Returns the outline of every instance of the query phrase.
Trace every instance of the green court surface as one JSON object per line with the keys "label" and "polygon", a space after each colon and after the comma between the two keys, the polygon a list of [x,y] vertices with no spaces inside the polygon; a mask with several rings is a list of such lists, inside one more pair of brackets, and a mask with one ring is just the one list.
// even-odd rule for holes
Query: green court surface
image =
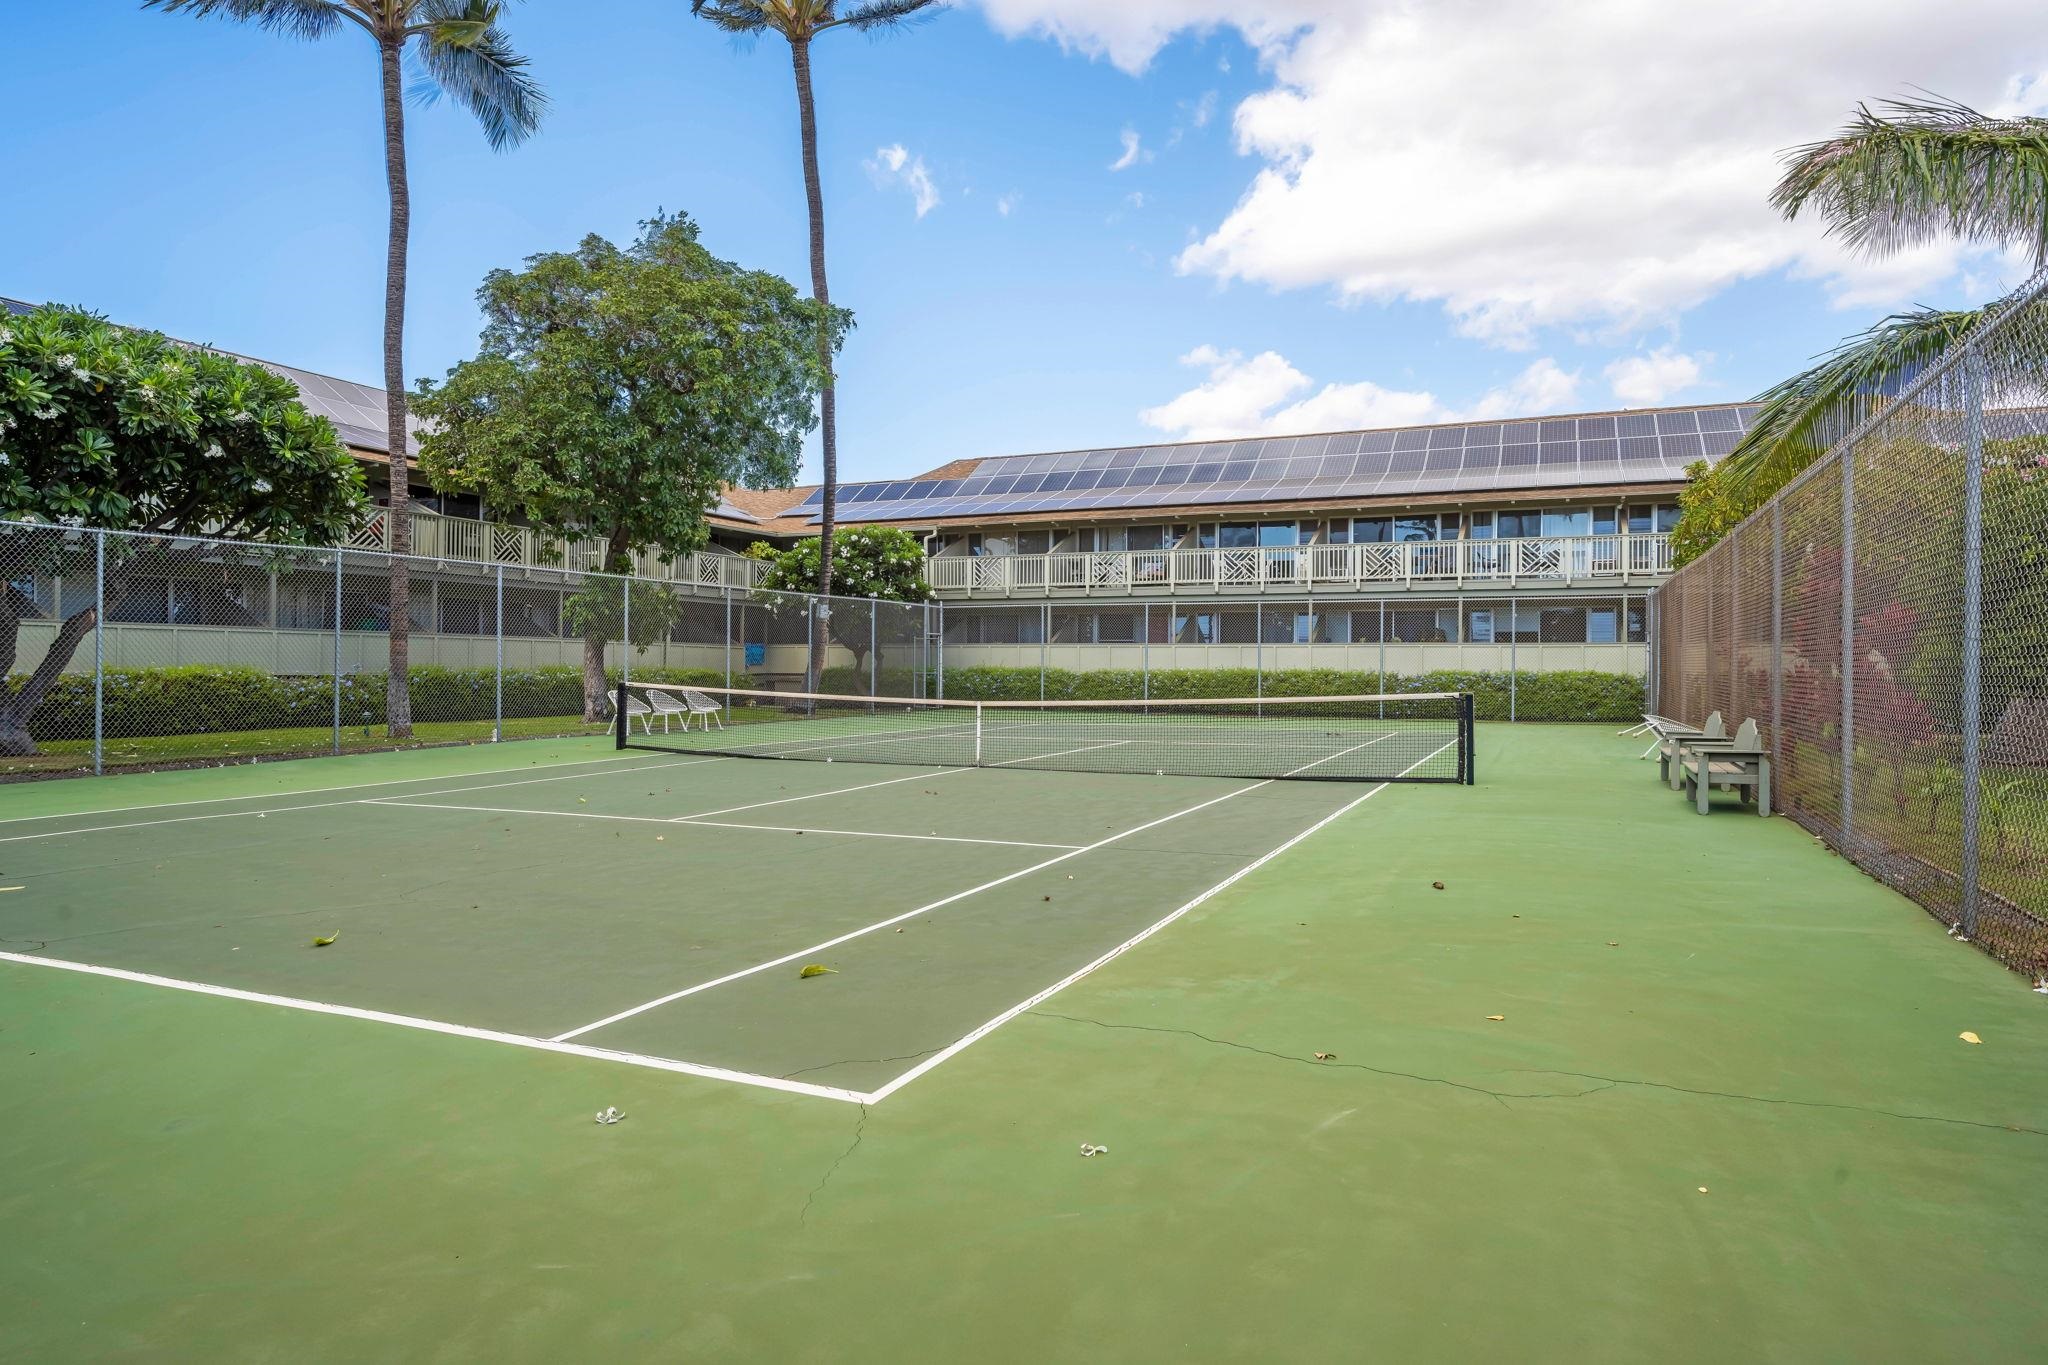
{"label": "green court surface", "polygon": [[767,762],[543,741],[0,788],[0,968],[1,1358],[999,1360],[2037,1360],[2048,1323],[2048,1001],[1783,820],[1697,815],[1603,728],[1481,727],[1478,786],[1395,786]]}

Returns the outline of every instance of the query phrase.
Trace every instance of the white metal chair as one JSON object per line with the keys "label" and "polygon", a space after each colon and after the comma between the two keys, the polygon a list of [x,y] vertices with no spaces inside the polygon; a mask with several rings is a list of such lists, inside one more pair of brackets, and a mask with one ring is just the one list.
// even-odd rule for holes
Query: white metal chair
{"label": "white metal chair", "polygon": [[670,731],[670,718],[679,715],[683,717],[686,731],[689,727],[692,708],[686,704],[686,698],[664,690],[656,689],[648,692],[647,703],[653,714],[660,716],[663,722],[664,734]]}
{"label": "white metal chair", "polygon": [[686,688],[680,692],[685,714],[685,729],[689,728],[691,718],[700,716],[703,720],[703,729],[708,733],[715,721],[719,729],[723,729],[723,705],[702,692]]}
{"label": "white metal chair", "polygon": [[[654,713],[647,701],[632,692],[627,692],[625,704],[626,724],[629,733],[635,717],[640,720],[644,732],[651,735],[651,721]],[[666,718],[664,718],[664,730],[667,730]]]}

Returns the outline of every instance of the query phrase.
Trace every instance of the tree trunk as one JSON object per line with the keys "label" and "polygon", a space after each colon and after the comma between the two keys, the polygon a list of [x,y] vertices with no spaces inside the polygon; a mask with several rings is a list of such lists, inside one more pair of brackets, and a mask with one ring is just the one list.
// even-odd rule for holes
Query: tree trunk
{"label": "tree trunk", "polygon": [[409,692],[410,591],[408,554],[410,550],[409,463],[406,390],[402,355],[406,294],[409,205],[400,60],[404,34],[380,38],[384,134],[389,206],[383,347],[390,477],[389,520],[389,642],[387,686],[387,724],[390,737],[407,738],[412,732]]}
{"label": "tree trunk", "polygon": [[[808,39],[790,41],[799,108],[801,148],[810,230],[810,260],[814,299],[829,310],[830,300],[826,270],[824,217]],[[836,522],[837,485],[836,406],[829,323],[821,320],[817,345],[819,361],[825,376],[820,397],[822,483],[821,492],[819,595],[828,597],[832,592],[833,545]],[[825,640],[816,637],[807,664],[807,691],[816,692],[825,654]]]}
{"label": "tree trunk", "polygon": [[[583,644],[584,717],[585,723],[596,723],[604,719],[609,690],[604,673],[604,656],[609,630],[602,613],[593,613],[587,620]],[[623,533],[615,533],[608,542],[605,563],[605,572],[620,575],[621,609],[618,629],[622,639],[622,659],[632,647],[630,636],[630,580],[622,577],[630,568],[627,540]]]}
{"label": "tree trunk", "polygon": [[605,638],[601,629],[594,627],[585,634],[583,641],[583,665],[584,723],[595,724],[605,719],[605,705],[608,689],[604,673]]}
{"label": "tree trunk", "polygon": [[[89,608],[64,619],[47,653],[18,690],[0,687],[6,694],[0,698],[0,755],[23,756],[39,752],[28,730],[31,719],[80,644],[92,630],[96,619],[95,610]],[[9,661],[15,653],[19,622],[17,606],[10,600],[0,607],[0,631],[4,631]]]}

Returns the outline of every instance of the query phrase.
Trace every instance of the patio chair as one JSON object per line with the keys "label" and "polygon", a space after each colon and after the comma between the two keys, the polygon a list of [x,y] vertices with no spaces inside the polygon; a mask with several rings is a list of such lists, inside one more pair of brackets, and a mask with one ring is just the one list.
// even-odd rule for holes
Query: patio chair
{"label": "patio chair", "polygon": [[681,699],[685,713],[685,729],[689,728],[691,717],[702,717],[703,729],[708,733],[715,722],[720,730],[724,729],[722,715],[724,708],[723,704],[696,690],[686,688],[681,691]]}
{"label": "patio chair", "polygon": [[1701,727],[1690,727],[1663,717],[1654,718],[1657,741],[1652,750],[1658,754],[1660,779],[1675,792],[1682,784],[1674,763],[1679,745],[1689,739],[1719,740],[1728,738],[1725,723],[1720,712],[1716,711],[1709,715]]}

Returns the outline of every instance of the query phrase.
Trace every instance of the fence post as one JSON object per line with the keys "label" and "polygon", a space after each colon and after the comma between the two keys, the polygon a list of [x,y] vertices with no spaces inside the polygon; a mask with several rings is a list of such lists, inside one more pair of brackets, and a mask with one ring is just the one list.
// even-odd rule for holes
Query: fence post
{"label": "fence post", "polygon": [[1854,774],[1854,566],[1854,473],[1855,451],[1853,442],[1843,446],[1840,457],[1842,477],[1840,585],[1842,593],[1840,612],[1841,644],[1841,710],[1838,734],[1841,750],[1841,837],[1845,854],[1853,848]]}
{"label": "fence post", "polygon": [[335,553],[332,647],[333,660],[332,673],[332,747],[335,754],[341,753],[342,698],[343,567],[345,551],[337,549]]}
{"label": "fence post", "polygon": [[1044,701],[1046,697],[1048,666],[1050,627],[1050,603],[1046,602],[1041,606],[1041,650],[1039,688],[1039,700]]}
{"label": "fence post", "polygon": [[936,679],[936,699],[945,700],[944,637],[945,630],[944,615],[944,602],[933,603],[932,610],[936,625],[931,637],[935,643],[934,671]]}
{"label": "fence post", "polygon": [[1980,865],[1981,693],[1982,607],[1982,464],[1983,433],[1982,356],[1968,348],[1963,355],[1966,431],[1965,437],[1964,584],[1962,662],[1962,803],[1961,922],[1964,933],[1974,938],[1977,931]]}
{"label": "fence post", "polygon": [[95,532],[95,547],[93,709],[93,771],[96,776],[104,773],[104,617],[105,613],[106,535],[104,529]]}
{"label": "fence post", "polygon": [[1783,772],[1782,719],[1783,697],[1783,499],[1775,499],[1771,505],[1772,552],[1770,581],[1771,603],[1770,705],[1771,710],[1769,750],[1774,767]]}
{"label": "fence post", "polygon": [[881,696],[879,685],[879,634],[878,627],[880,607],[880,598],[870,598],[870,697]]}
{"label": "fence post", "polygon": [[1255,668],[1255,696],[1263,699],[1263,636],[1265,608],[1263,602],[1256,602],[1254,606]]}
{"label": "fence post", "polygon": [[[1377,641],[1378,651],[1379,694],[1385,696],[1387,688],[1386,661],[1386,600],[1383,596],[1377,601],[1379,625]],[[1385,703],[1382,701],[1377,704],[1380,719],[1385,719]]]}
{"label": "fence post", "polygon": [[[1645,623],[1645,709],[1654,714],[1661,713],[1659,694],[1660,638],[1658,626],[1658,609],[1656,593],[1654,588],[1642,598],[1642,607]],[[1627,614],[1626,597],[1623,598],[1624,632]]]}
{"label": "fence post", "polygon": [[731,708],[733,630],[731,586],[722,584],[724,612],[724,686],[727,690],[723,700],[728,719]]}
{"label": "fence post", "polygon": [[1511,596],[1509,622],[1510,644],[1510,719],[1511,724],[1517,720],[1518,692],[1518,656],[1519,616],[1518,599]]}
{"label": "fence post", "polygon": [[1150,602],[1142,603],[1141,626],[1141,699],[1149,701],[1149,686]]}
{"label": "fence post", "polygon": [[504,567],[500,562],[495,568],[495,660],[493,742],[501,742],[503,737],[504,628]]}

